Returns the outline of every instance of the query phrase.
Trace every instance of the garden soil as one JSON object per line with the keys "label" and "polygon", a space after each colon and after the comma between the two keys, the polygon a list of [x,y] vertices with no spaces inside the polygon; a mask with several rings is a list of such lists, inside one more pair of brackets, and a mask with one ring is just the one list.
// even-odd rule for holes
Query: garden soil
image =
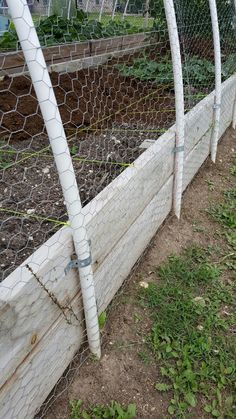
{"label": "garden soil", "polygon": [[[155,140],[175,122],[174,95],[172,89],[121,76],[113,63],[111,67],[103,66],[65,74],[52,73],[51,77],[72,156],[77,180],[83,206],[89,202],[139,156],[144,151],[138,147],[146,139]],[[26,74],[16,77],[6,77],[0,83],[0,116],[1,122],[0,135],[1,153],[0,157],[1,173],[0,185],[1,213],[0,247],[1,251],[0,280],[5,278],[53,234],[67,220],[66,211],[56,170],[42,118],[30,78]]]}

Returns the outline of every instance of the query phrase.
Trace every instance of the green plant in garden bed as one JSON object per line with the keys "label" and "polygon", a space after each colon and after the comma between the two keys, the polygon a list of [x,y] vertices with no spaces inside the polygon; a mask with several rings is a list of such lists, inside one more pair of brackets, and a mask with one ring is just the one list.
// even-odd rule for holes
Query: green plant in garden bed
{"label": "green plant in garden bed", "polygon": [[[131,66],[124,64],[120,64],[116,66],[122,75],[132,77],[146,81],[153,81],[162,84],[169,84],[173,83],[173,71],[172,62],[169,57],[160,60],[159,62],[151,60],[144,56],[144,57],[135,60]],[[187,57],[185,62],[183,65],[183,74],[184,80],[190,82],[192,86],[201,87],[208,87],[214,80],[214,65],[210,61],[196,57]]]}
{"label": "green plant in garden bed", "polygon": [[209,261],[211,250],[193,247],[186,250],[181,256],[173,255],[156,271],[161,283],[150,283],[147,289],[142,289],[140,297],[143,306],[148,307],[150,316],[153,322],[151,333],[147,341],[160,367],[160,373],[162,377],[156,384],[156,390],[160,392],[169,392],[170,398],[168,413],[177,417],[185,417],[190,410],[199,404],[208,413],[215,417],[235,417],[236,389],[236,347],[235,324],[236,319],[235,310],[235,287],[230,283],[223,283],[220,278],[221,271],[218,267]]}
{"label": "green plant in garden bed", "polygon": [[[116,66],[122,75],[129,77],[134,77],[143,81],[153,81],[160,84],[169,84],[173,83],[173,71],[172,62],[169,56],[162,58],[159,62],[151,60],[146,56],[134,60],[132,65],[123,64],[119,64]],[[191,84],[191,86],[201,88],[214,88],[215,70],[214,65],[211,61],[194,56],[186,56],[183,65],[183,78],[185,83]],[[231,54],[222,65],[222,79],[225,80],[236,72],[236,54]]]}
{"label": "green plant in garden bed", "polygon": [[[73,18],[70,20],[54,15],[44,19],[41,19],[36,27],[37,32],[41,45],[49,46],[53,45],[93,39],[107,38],[122,35],[136,33],[144,31],[141,27],[133,26],[128,21],[110,21],[107,23],[102,24],[96,20],[90,20],[84,12],[78,10],[77,17]],[[0,50],[15,50],[18,40],[17,35],[13,24],[11,23],[9,30],[0,37]]]}
{"label": "green plant in garden bed", "polygon": [[71,401],[70,403],[71,419],[112,419],[110,418],[119,419],[131,419],[135,418],[136,413],[136,409],[134,404],[130,404],[127,408],[114,401],[111,402],[110,405],[105,406],[101,405],[96,405],[92,406],[88,409],[83,409],[83,403],[80,399],[79,401]]}

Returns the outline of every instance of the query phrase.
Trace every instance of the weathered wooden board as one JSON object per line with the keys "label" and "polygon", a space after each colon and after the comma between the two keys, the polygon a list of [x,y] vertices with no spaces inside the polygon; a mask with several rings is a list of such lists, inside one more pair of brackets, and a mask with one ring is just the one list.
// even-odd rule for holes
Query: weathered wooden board
{"label": "weathered wooden board", "polygon": [[[60,316],[51,326],[47,333],[32,347],[30,354],[23,362],[19,364],[11,377],[0,390],[0,418],[3,419],[32,419],[37,409],[41,405],[52,389],[52,383],[56,383],[70,362],[85,338],[84,333],[84,328],[77,320],[72,318],[71,324],[66,323],[64,316]],[[81,299],[78,295],[71,304],[72,308],[79,319],[81,319]]]}
{"label": "weathered wooden board", "polygon": [[127,35],[123,37],[122,44],[122,49],[131,48],[134,46],[136,46],[141,45],[141,44],[150,42],[150,33],[146,32],[148,33],[143,33],[131,35]]}
{"label": "weathered wooden board", "polygon": [[[122,54],[124,53],[124,49],[129,48],[133,48],[148,45],[150,41],[145,39],[147,38],[145,34],[136,34],[135,36],[131,35],[121,36],[110,38],[87,41],[49,47],[43,47],[43,53],[47,66],[63,63],[95,56],[110,53],[117,52],[122,50]],[[21,51],[16,52],[0,53],[0,76],[21,73],[23,73],[27,71],[23,54]]]}
{"label": "weathered wooden board", "polygon": [[[44,335],[54,320],[61,314],[60,310],[51,300],[37,280],[37,277],[56,296],[62,306],[66,306],[78,291],[79,281],[77,273],[74,269],[73,274],[65,277],[64,270],[68,263],[73,252],[72,239],[68,228],[63,228],[52,237],[19,268],[10,275],[7,280],[3,282],[3,292],[1,293],[3,318],[4,326],[8,318],[15,317],[14,332],[18,331],[15,336],[11,331],[11,339],[3,328],[0,346],[0,354],[2,374],[0,378],[0,385],[7,379],[11,373],[31,350],[31,336],[37,333],[37,339]],[[92,254],[94,251],[94,272],[115,244],[167,180],[173,170],[173,135],[169,135],[169,141],[166,142],[168,135],[166,134],[154,147],[152,152],[140,157],[135,165],[124,172],[88,206],[84,208],[85,219],[88,226],[88,233],[92,243]],[[26,265],[30,266],[36,277],[25,267]],[[143,169],[148,175],[143,177]],[[118,201],[120,211],[116,210]],[[17,356],[13,352],[17,347]],[[144,198],[139,200],[140,195]]]}
{"label": "weathered wooden board", "polygon": [[[67,366],[83,339],[83,329],[80,324],[82,305],[81,301],[78,274],[76,270],[71,270],[67,276],[64,271],[74,250],[69,228],[63,228],[52,237],[20,267],[9,276],[0,286],[0,324],[1,328],[0,355],[0,403],[3,407],[0,411],[0,418],[31,418]],[[169,212],[172,205],[174,126],[162,136],[136,160],[134,166],[127,169],[83,209],[89,235],[92,240],[93,268],[98,306],[100,311],[105,309],[154,234]],[[212,117],[212,107],[202,106],[202,102],[186,117],[190,131],[187,137],[184,178],[185,189],[209,153]],[[221,135],[232,121],[232,111],[235,98],[235,76],[224,84],[221,119]],[[201,127],[201,114],[204,121],[208,121],[208,130],[206,122]],[[53,302],[50,293],[57,297],[57,303]],[[212,97],[204,99],[207,104],[212,102]],[[71,311],[71,306],[75,315]]]}
{"label": "weathered wooden board", "polygon": [[136,160],[133,167],[132,166],[127,169],[117,178],[100,194],[96,197],[95,201],[90,203],[83,209],[86,216],[88,230],[88,234],[91,240],[91,248],[93,256],[94,270],[98,267],[109,253],[115,244],[144,209],[170,176],[173,171],[174,157],[173,149],[174,147],[174,133],[168,132]]}
{"label": "weathered wooden board", "polygon": [[[193,109],[186,114],[185,119],[185,157],[193,149],[198,142],[209,130],[212,126],[213,122],[213,109],[215,92],[212,93],[199,102]],[[224,82],[222,86],[221,120],[220,123],[220,136],[224,133],[226,129],[232,121],[232,117],[235,94],[236,80],[236,76],[234,75]]]}
{"label": "weathered wooden board", "polygon": [[[83,332],[77,321],[72,317],[73,323],[69,326],[62,314],[53,324],[46,334],[32,348],[26,360],[19,364],[14,373],[1,389],[0,394],[0,404],[3,408],[0,412],[0,419],[6,419],[12,417],[22,419],[32,418],[36,407],[40,406],[67,366],[83,340]],[[111,252],[108,258],[94,275],[99,313],[106,307],[128,274],[130,270],[152,237],[171,209],[173,177],[171,177],[130,228],[119,243]],[[79,292],[70,304],[77,316],[81,316],[81,302]],[[131,248],[135,249],[130,257],[126,257]],[[64,289],[67,283],[65,278]]]}
{"label": "weathered wooden board", "polygon": [[[90,40],[85,42],[48,47],[44,47],[43,52],[46,63],[49,65],[54,63],[66,61],[90,56]],[[24,57],[22,51],[17,52],[1,53],[0,56],[0,75],[9,74],[13,74],[26,71],[26,67]]]}
{"label": "weathered wooden board", "polygon": [[[79,277],[74,269],[68,279],[65,275],[64,271],[65,267],[69,262],[73,251],[73,245],[69,228],[64,228],[59,231],[46,242],[44,246],[40,248],[20,267],[11,274],[6,280],[1,283],[0,292],[0,387],[11,375],[22,361],[32,350],[31,339],[36,336],[37,343],[54,322],[62,313],[59,307],[50,298],[43,288],[40,282],[50,290],[57,298],[61,306],[67,306],[75,295],[79,290]],[[34,276],[26,266],[27,264],[37,276]]]}
{"label": "weathered wooden board", "polygon": [[158,228],[162,223],[170,212],[172,204],[173,176],[170,176],[159,192],[153,198],[140,215],[129,228],[109,254],[102,264],[95,273],[96,293],[99,310],[103,311],[111,301],[115,294],[118,290],[136,262],[147,246],[151,239],[155,234]]}
{"label": "weathered wooden board", "polygon": [[125,55],[133,54],[139,50],[143,50],[147,46],[150,44],[145,44],[147,45],[137,46],[129,49],[121,50],[115,50],[117,51],[112,50],[108,52],[97,55],[94,54],[90,56],[83,58],[75,59],[62,62],[60,61],[48,66],[49,73],[50,72],[54,71],[59,73],[62,72],[67,72],[78,71],[84,68],[96,67],[105,63],[114,58],[119,57],[119,58]]}
{"label": "weathered wooden board", "polygon": [[101,39],[93,40],[91,43],[91,55],[99,55],[104,54],[109,52],[118,51],[122,49],[123,38],[124,37],[120,36],[118,37],[107,39]]}

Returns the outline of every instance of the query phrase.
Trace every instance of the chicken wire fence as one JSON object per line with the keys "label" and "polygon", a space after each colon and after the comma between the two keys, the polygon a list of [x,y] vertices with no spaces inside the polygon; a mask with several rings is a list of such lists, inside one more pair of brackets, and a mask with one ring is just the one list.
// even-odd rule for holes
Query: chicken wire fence
{"label": "chicken wire fence", "polygon": [[[199,168],[199,155],[183,170],[184,114],[191,110],[214,90],[216,81],[215,51],[217,47],[217,35],[213,40],[211,15],[208,2],[178,0],[174,1],[179,38],[173,20],[167,23],[166,16],[173,16],[172,2],[112,2],[102,9],[107,21],[102,21],[101,7],[93,10],[98,2],[79,2],[41,1],[9,0],[2,5],[3,15],[8,18],[7,30],[0,36],[0,116],[1,120],[0,135],[1,204],[0,209],[1,283],[0,287],[1,313],[0,375],[3,391],[0,395],[3,407],[0,413],[0,418],[10,418],[43,417],[63,391],[69,391],[73,376],[88,354],[88,343],[93,353],[99,355],[100,351],[97,310],[101,314],[128,273],[120,265],[120,248],[125,248],[122,238],[137,218],[131,244],[135,248],[138,235],[146,229],[145,219],[141,217],[147,204],[161,190],[153,210],[161,223],[166,206],[171,205],[173,185],[178,198],[177,206],[180,212],[182,184],[195,165]],[[222,61],[221,77],[223,82],[236,72],[235,39],[235,7],[233,2],[217,0]],[[67,367],[65,373],[40,410],[40,406]],[[215,115],[204,133],[213,131],[216,120]],[[208,124],[209,114],[201,114],[201,125]],[[140,254],[130,252],[131,267]],[[174,136],[167,133],[176,121]],[[45,62],[35,33],[35,26],[43,51]],[[222,104],[215,100],[213,114]],[[12,379],[17,369],[17,380]],[[167,134],[165,141],[159,138]],[[66,406],[64,416],[69,415]],[[148,171],[144,178],[146,165]]]}

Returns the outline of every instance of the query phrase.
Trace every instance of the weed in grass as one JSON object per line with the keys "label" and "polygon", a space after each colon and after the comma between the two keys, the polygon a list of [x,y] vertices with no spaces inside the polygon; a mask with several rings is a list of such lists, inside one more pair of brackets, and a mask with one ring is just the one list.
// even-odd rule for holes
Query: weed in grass
{"label": "weed in grass", "polygon": [[197,223],[193,223],[193,232],[205,232],[206,230],[206,228],[202,226]]}
{"label": "weed in grass", "polygon": [[206,180],[205,182],[207,183],[208,189],[210,191],[214,191],[215,187],[214,182],[210,180]]}
{"label": "weed in grass", "polygon": [[141,321],[142,321],[143,317],[139,314],[135,313],[133,317],[134,318],[134,322],[137,323]]}
{"label": "weed in grass", "polygon": [[209,214],[225,228],[228,229],[235,229],[236,227],[236,188],[231,189],[224,192],[224,202],[221,202],[221,203],[211,207],[208,211]]}
{"label": "weed in grass", "polygon": [[98,321],[100,330],[103,330],[104,329],[107,317],[105,310],[104,312],[100,313],[99,318],[98,316]]}
{"label": "weed in grass", "polygon": [[79,148],[77,145],[73,145],[72,147],[71,145],[70,152],[73,157],[74,156],[78,154]]}
{"label": "weed in grass", "polygon": [[236,176],[236,165],[233,165],[230,169],[230,173],[231,175]]}
{"label": "weed in grass", "polygon": [[159,365],[163,381],[156,384],[156,390],[161,391],[172,390],[173,395],[167,412],[176,417],[185,417],[190,408],[195,407],[200,401],[205,411],[216,417],[235,417],[236,369],[236,337],[233,331],[236,318],[235,314],[234,289],[232,284],[225,284],[220,281],[221,270],[217,266],[209,262],[209,255],[213,250],[193,247],[184,252],[183,256],[172,255],[157,271],[161,284],[150,283],[148,288],[140,291],[142,305],[148,307],[153,324],[148,343]]}
{"label": "weed in grass", "polygon": [[112,418],[117,419],[131,419],[135,417],[136,413],[136,408],[134,404],[130,404],[127,408],[116,402],[112,401],[109,406],[98,405],[94,405],[87,409],[82,409],[83,402],[80,400],[76,401],[70,401],[69,405],[70,409],[70,419],[108,419]]}

